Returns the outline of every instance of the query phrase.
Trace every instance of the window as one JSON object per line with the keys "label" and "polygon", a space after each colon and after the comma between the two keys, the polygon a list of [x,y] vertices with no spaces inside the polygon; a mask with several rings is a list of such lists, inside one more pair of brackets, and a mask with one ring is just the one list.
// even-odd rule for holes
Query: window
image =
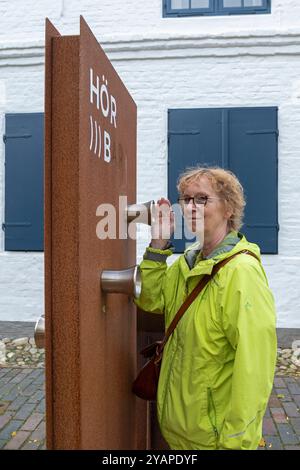
{"label": "window", "polygon": [[44,113],[21,114],[5,114],[5,133],[4,137],[5,147],[5,219],[2,227],[5,233],[5,251],[43,251],[43,176],[44,146],[43,141]]}
{"label": "window", "polygon": [[271,12],[271,0],[163,0],[163,16],[168,17],[191,16],[208,15],[255,14],[265,14]]}
{"label": "window", "polygon": [[[263,253],[274,254],[278,252],[278,212],[277,153],[278,139],[277,116],[277,108],[273,107],[257,108],[220,108],[198,109],[171,109],[168,113],[168,196],[172,204],[177,201],[178,195],[176,185],[179,175],[188,167],[204,164],[211,166],[219,166],[232,171],[236,174],[244,188],[247,203],[245,211],[244,224],[241,230],[251,242],[258,243]],[[183,252],[187,242],[191,244],[192,240],[186,240],[174,239],[175,252]]]}

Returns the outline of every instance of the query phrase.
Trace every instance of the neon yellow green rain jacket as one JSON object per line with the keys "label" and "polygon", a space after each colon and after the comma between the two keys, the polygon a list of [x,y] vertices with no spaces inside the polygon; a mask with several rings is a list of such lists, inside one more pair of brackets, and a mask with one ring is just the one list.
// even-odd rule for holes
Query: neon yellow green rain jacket
{"label": "neon yellow green rain jacket", "polygon": [[[262,436],[262,422],[273,382],[277,350],[274,301],[262,265],[253,256],[242,254],[233,259],[221,269],[186,311],[166,345],[164,351],[157,396],[157,406],[158,418],[162,434],[172,449],[256,449]],[[215,257],[197,262],[189,268],[188,259],[195,245],[186,250],[171,266],[167,267],[166,258],[173,253],[169,250],[159,250],[148,247],[140,266],[142,274],[142,293],[136,304],[147,312],[164,313],[166,329],[186,297],[196,285],[204,274],[210,274],[214,264],[242,249],[250,250],[260,258],[259,246],[248,242],[242,234],[230,233],[237,236],[237,242],[227,251],[221,249]]]}

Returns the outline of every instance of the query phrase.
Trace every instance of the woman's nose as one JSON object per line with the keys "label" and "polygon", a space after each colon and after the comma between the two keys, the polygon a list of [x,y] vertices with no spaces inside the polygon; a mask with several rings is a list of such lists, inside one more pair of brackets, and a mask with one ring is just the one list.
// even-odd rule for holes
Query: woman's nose
{"label": "woman's nose", "polygon": [[188,206],[186,206],[190,209],[192,209],[196,207],[194,201],[194,200],[192,197],[189,201]]}

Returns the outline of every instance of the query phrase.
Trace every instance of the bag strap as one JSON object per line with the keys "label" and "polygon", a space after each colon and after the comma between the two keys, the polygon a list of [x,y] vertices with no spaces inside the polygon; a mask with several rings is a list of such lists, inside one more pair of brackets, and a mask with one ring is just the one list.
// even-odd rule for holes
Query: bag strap
{"label": "bag strap", "polygon": [[213,269],[210,275],[206,274],[203,277],[190,294],[186,299],[176,314],[166,332],[164,337],[158,346],[157,354],[162,353],[164,347],[167,341],[173,332],[183,315],[198,295],[204,288],[207,284],[215,275],[218,271],[232,259],[236,256],[240,254],[247,254],[252,256],[259,261],[259,258],[255,254],[250,251],[246,250],[242,250],[214,265]]}

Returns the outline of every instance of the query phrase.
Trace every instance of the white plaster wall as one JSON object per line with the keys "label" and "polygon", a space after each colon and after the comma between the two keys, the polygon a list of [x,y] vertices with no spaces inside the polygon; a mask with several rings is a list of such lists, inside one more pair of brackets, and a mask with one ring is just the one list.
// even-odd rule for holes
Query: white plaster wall
{"label": "white plaster wall", "polygon": [[[279,106],[279,255],[264,256],[263,260],[276,301],[279,327],[300,327],[300,253],[300,224],[299,220],[300,198],[300,141],[298,137],[300,126],[300,2],[289,0],[272,0],[273,10],[271,15],[219,18],[162,19],[161,14],[161,2],[157,0],[144,2],[129,0],[122,2],[114,1],[56,1],[26,2],[26,8],[15,8],[22,1],[0,2],[0,17],[6,28],[0,28],[0,128],[3,132],[5,112],[43,112],[43,63],[44,59],[43,40],[44,17],[48,15],[62,34],[79,34],[79,13],[84,15],[138,105],[138,198],[141,202],[167,194],[167,108],[197,107]],[[43,311],[43,254],[3,252],[4,238],[0,231],[0,320],[34,321]],[[0,215],[4,216],[4,144],[0,141]],[[140,225],[137,253],[138,262],[149,239],[149,231]]]}

